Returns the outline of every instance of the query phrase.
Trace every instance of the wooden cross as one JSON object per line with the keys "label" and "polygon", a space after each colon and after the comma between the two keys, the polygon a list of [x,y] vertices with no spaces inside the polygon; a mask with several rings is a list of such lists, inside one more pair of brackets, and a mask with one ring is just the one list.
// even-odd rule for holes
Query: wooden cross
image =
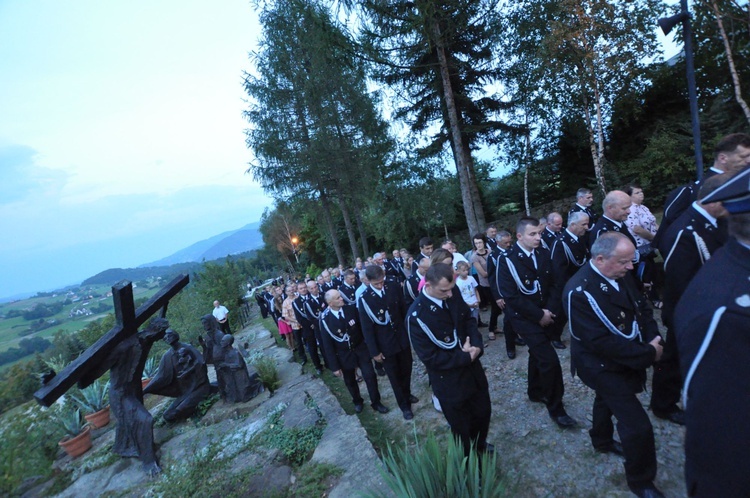
{"label": "wooden cross", "polygon": [[95,380],[86,374],[96,368],[120,342],[136,334],[139,327],[143,324],[155,313],[161,309],[161,317],[165,316],[169,301],[183,289],[189,282],[189,275],[179,275],[150,299],[136,310],[134,304],[132,288],[132,283],[128,281],[123,281],[115,285],[112,289],[116,320],[116,325],[71,363],[49,380],[42,388],[35,392],[34,397],[42,405],[49,406],[53,403],[77,382],[82,389]]}

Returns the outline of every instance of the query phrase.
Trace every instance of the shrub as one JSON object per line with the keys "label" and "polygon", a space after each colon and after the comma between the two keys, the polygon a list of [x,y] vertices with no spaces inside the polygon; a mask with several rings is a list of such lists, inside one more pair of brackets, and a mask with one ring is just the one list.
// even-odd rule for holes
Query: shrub
{"label": "shrub", "polygon": [[[473,448],[467,460],[462,444],[452,437],[448,438],[447,447],[441,446],[435,438],[434,434],[430,434],[425,443],[421,446],[418,440],[416,447],[411,451],[406,444],[403,448],[394,448],[389,445],[383,461],[388,472],[382,472],[386,483],[396,496],[407,498],[429,498],[438,497],[467,498],[471,497],[488,498],[509,495],[506,484],[500,477],[496,468],[496,458],[494,454],[485,455],[480,462]],[[379,494],[369,496],[385,496]]]}
{"label": "shrub", "polygon": [[108,404],[109,381],[105,382],[101,379],[98,379],[89,386],[81,390],[81,396],[76,396],[71,394],[71,397],[79,407],[87,413],[95,413],[105,408]]}
{"label": "shrub", "polygon": [[281,382],[275,360],[264,355],[261,355],[250,362],[256,369],[260,379],[265,388],[269,390],[270,394],[274,394],[272,393],[281,386]]}

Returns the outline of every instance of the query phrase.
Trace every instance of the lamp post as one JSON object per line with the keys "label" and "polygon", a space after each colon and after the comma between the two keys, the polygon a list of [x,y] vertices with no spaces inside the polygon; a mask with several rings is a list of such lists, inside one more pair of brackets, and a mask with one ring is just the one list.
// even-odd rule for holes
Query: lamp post
{"label": "lamp post", "polygon": [[683,26],[684,48],[686,64],[686,70],[692,125],[692,131],[694,144],[696,165],[696,175],[697,181],[701,181],[703,177],[703,166],[698,109],[694,64],[694,58],[692,44],[692,32],[690,22],[690,14],[688,10],[687,0],[680,0],[681,11],[678,14],[665,18],[658,19],[658,23],[665,35],[668,35],[674,27],[681,22]]}
{"label": "lamp post", "polygon": [[298,238],[295,236],[290,239],[290,241],[292,245],[293,254],[295,258],[296,263],[299,263],[299,253],[297,249],[298,242]]}

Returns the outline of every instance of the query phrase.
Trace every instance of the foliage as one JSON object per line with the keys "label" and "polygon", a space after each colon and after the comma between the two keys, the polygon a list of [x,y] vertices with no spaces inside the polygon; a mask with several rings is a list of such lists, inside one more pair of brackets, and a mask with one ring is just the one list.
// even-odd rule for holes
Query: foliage
{"label": "foliage", "polygon": [[[383,460],[388,472],[382,472],[386,483],[395,495],[406,498],[443,497],[459,498],[464,497],[497,497],[510,495],[505,483],[498,473],[495,454],[484,455],[480,462],[475,451],[471,451],[469,457],[465,457],[462,444],[451,436],[445,445],[437,443],[434,434],[430,434],[424,444],[419,444],[411,451],[407,445],[403,448],[394,448],[389,445],[387,453]],[[387,496],[384,494],[372,494],[368,496]]]}
{"label": "foliage", "polygon": [[260,445],[279,449],[289,463],[294,467],[298,467],[308,460],[312,453],[319,443],[326,425],[326,421],[320,414],[314,425],[302,428],[295,427],[285,428],[282,420],[283,410],[278,410],[270,416],[264,429],[254,437],[254,442]]}
{"label": "foliage", "polygon": [[108,393],[109,395],[109,381],[104,381],[101,379],[97,379],[89,386],[81,390],[81,394],[77,396],[71,394],[71,397],[79,407],[89,414],[97,412],[105,408],[109,402]]}
{"label": "foliage", "polygon": [[272,394],[281,386],[281,382],[275,360],[265,355],[260,355],[259,357],[251,359],[252,366],[254,366],[263,385]]}
{"label": "foliage", "polygon": [[41,408],[34,403],[17,409],[11,414],[5,414],[0,425],[0,495],[11,496],[14,489],[26,479],[33,477],[45,478],[53,472],[52,464],[59,448],[57,444],[62,432],[57,426],[52,416],[52,410]]}
{"label": "foliage", "polygon": [[39,374],[46,369],[40,357],[37,355],[32,360],[20,362],[11,366],[0,374],[0,411],[8,410],[18,405],[31,399],[34,392],[40,387]]}
{"label": "foliage", "polygon": [[342,469],[334,465],[326,463],[320,463],[306,462],[301,466],[296,474],[296,481],[293,487],[290,491],[290,495],[302,498],[316,498],[328,495],[327,491],[335,484],[335,480],[345,472]]}
{"label": "foliage", "polygon": [[55,302],[46,304],[44,303],[39,303],[29,310],[23,311],[21,316],[26,320],[35,320],[52,316],[60,312],[63,307],[63,302]]}
{"label": "foliage", "polygon": [[74,409],[66,404],[62,407],[55,407],[54,416],[60,426],[68,437],[73,438],[83,431],[87,424],[79,408]]}
{"label": "foliage", "polygon": [[25,337],[18,342],[18,347],[13,347],[1,352],[0,353],[0,365],[12,362],[32,354],[45,351],[52,346],[52,343],[46,339],[39,337]]}
{"label": "foliage", "polygon": [[218,393],[214,393],[199,403],[195,411],[193,418],[196,419],[201,419],[210,409],[214,404],[220,400],[220,397]]}
{"label": "foliage", "polygon": [[142,375],[142,379],[150,379],[154,377],[158,371],[158,364],[156,359],[154,356],[150,356],[145,362],[143,371]]}

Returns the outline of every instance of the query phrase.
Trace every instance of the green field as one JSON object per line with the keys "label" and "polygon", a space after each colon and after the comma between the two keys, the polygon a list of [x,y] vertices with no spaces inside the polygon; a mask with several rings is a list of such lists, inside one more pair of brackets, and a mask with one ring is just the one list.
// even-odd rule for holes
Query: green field
{"label": "green field", "polygon": [[[33,297],[28,299],[7,303],[0,303],[0,352],[16,347],[22,339],[35,337],[50,338],[59,330],[67,332],[75,332],[83,328],[89,323],[114,312],[111,294],[111,287],[103,285],[82,287],[76,292],[62,292],[43,297]],[[63,302],[61,311],[49,316],[43,317],[44,321],[51,325],[36,331],[32,331],[32,325],[40,319],[28,320],[21,316],[6,318],[9,312],[28,312],[40,304],[45,306],[58,305]],[[154,295],[160,288],[159,284],[142,284],[133,289],[134,299],[148,298]],[[70,316],[72,311],[85,309],[92,314]],[[0,366],[0,370],[6,368],[13,363],[8,363]]]}

